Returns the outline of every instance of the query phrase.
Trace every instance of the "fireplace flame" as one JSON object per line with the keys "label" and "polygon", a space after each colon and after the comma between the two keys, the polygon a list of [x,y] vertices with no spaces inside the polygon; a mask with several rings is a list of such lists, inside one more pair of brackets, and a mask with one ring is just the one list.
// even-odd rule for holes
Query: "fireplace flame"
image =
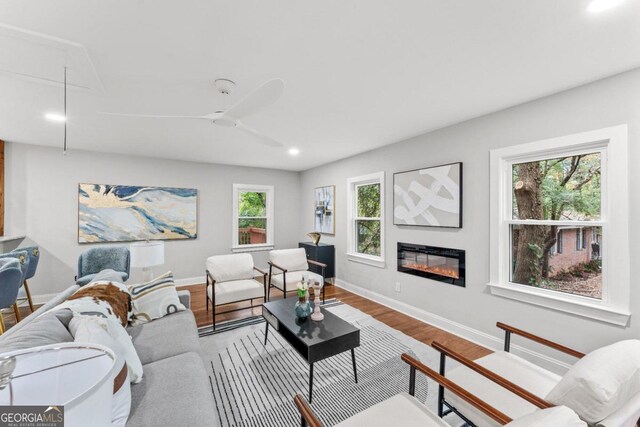
{"label": "fireplace flame", "polygon": [[408,263],[404,265],[405,267],[425,272],[432,273],[456,279],[459,279],[459,274],[457,269],[444,267],[434,266],[429,266],[422,264],[412,263]]}

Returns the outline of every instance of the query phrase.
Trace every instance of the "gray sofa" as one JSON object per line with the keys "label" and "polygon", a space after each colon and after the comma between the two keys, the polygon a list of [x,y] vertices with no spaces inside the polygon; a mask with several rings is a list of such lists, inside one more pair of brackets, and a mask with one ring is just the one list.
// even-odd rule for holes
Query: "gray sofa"
{"label": "gray sofa", "polygon": [[[127,426],[135,427],[148,426],[214,426],[214,402],[208,375],[201,357],[196,323],[193,313],[189,310],[172,314],[143,325],[129,327],[128,331],[143,365],[143,382],[131,386],[132,400],[131,411]],[[66,328],[71,317],[70,311],[65,310],[46,313],[52,308],[64,301],[80,287],[74,285],[65,290],[32,314],[0,336],[0,353],[59,342],[72,342],[73,338]],[[182,302],[186,307],[190,307],[190,293],[182,290],[179,295]]]}

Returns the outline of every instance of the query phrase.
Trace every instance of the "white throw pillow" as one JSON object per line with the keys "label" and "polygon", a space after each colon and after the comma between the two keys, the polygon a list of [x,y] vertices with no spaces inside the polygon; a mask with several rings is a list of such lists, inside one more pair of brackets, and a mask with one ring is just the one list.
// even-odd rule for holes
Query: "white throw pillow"
{"label": "white throw pillow", "polygon": [[186,307],[180,302],[174,281],[172,272],[169,271],[163,275],[149,282],[128,287],[132,299],[133,315],[131,320],[131,324],[143,324],[176,312],[186,310]]}
{"label": "white throw pillow", "polygon": [[[124,427],[129,417],[131,408],[131,387],[130,383],[135,377],[135,382],[140,382],[142,378],[142,366],[130,338],[122,326],[113,322],[109,322],[102,318],[94,316],[75,315],[71,320],[69,326],[75,342],[101,344],[111,349],[116,355],[119,368],[118,373],[127,362],[127,375],[121,387],[112,396],[112,427]],[[114,332],[118,327],[124,334]],[[114,324],[113,329],[109,331],[110,324]]]}
{"label": "white throw pillow", "polygon": [[564,405],[574,410],[581,418],[589,423],[594,424],[602,420],[622,407],[624,403],[640,390],[640,340],[625,340],[596,350],[588,354],[577,362],[563,377],[559,383],[546,395],[546,400],[556,405]]}
{"label": "white throw pillow", "polygon": [[141,362],[133,345],[131,338],[120,324],[97,316],[79,315],[75,314],[69,324],[69,329],[74,338],[74,342],[80,342],[96,344],[101,344],[111,349],[115,353],[118,358],[122,359],[127,363],[128,371],[128,375],[131,382],[138,383],[142,380],[143,372],[143,368]]}
{"label": "white throw pillow", "polygon": [[128,372],[127,376],[119,390],[114,393],[112,403],[112,427],[125,427],[127,421],[129,417],[131,408],[131,387]]}
{"label": "white throw pillow", "polygon": [[505,427],[587,427],[587,424],[579,418],[575,412],[564,406],[560,406],[537,411],[531,414],[521,417],[505,425]]}

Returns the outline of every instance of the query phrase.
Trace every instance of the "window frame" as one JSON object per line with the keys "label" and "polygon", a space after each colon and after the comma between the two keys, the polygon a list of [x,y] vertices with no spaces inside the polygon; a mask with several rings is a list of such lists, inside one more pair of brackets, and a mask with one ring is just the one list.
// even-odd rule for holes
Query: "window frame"
{"label": "window frame", "polygon": [[[236,253],[245,252],[249,252],[265,250],[270,250],[274,248],[274,186],[268,185],[233,184],[233,188],[232,241],[232,252]],[[247,192],[262,192],[266,193],[266,236],[267,242],[262,244],[249,244],[241,245],[239,242],[239,199],[240,193]]]}
{"label": "window frame", "polygon": [[556,237],[556,253],[559,255],[563,254],[564,246],[564,240],[563,242],[564,234],[564,230],[562,229],[558,229]]}
{"label": "window frame", "polygon": [[[629,255],[628,148],[628,132],[626,124],[612,127],[492,150],[490,154],[490,279],[488,285],[493,295],[512,299],[622,326],[627,326],[630,316],[630,266]],[[509,227],[513,224],[525,224],[602,227],[603,240],[602,245],[606,250],[602,258],[603,272],[603,287],[601,300],[518,284],[510,282],[510,238]],[[579,221],[513,220],[512,215],[512,164],[595,152],[601,152],[601,218],[597,221]]]}
{"label": "window frame", "polygon": [[[347,201],[348,211],[347,232],[348,240],[347,259],[351,261],[365,264],[384,269],[386,265],[385,249],[385,171],[355,177],[347,179]],[[380,184],[380,256],[368,255],[357,252],[357,235],[356,220],[378,220],[378,218],[362,218],[357,216],[357,188],[365,185]]]}

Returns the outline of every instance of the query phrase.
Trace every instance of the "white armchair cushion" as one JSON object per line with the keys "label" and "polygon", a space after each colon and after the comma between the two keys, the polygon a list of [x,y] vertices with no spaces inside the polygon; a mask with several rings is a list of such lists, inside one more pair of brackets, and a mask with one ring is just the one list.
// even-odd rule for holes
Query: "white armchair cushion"
{"label": "white armchair cushion", "polygon": [[[270,251],[270,260],[272,263],[289,271],[304,271],[308,270],[309,266],[308,267],[306,252],[304,248],[297,248],[293,249],[275,250]],[[279,270],[275,270],[272,274],[276,274]]]}
{"label": "white armchair cushion", "polygon": [[637,419],[640,419],[640,392],[634,395],[631,399],[627,401],[624,406],[601,421],[597,423],[597,427],[629,427],[636,426]]}
{"label": "white armchair cushion", "polygon": [[216,282],[223,282],[249,279],[253,279],[255,273],[254,268],[254,263],[251,254],[245,253],[243,254],[237,254],[213,256],[207,259],[207,269]]}
{"label": "white armchair cushion", "polygon": [[[253,279],[248,280],[244,280],[239,280],[223,282],[216,282],[215,287],[215,305],[229,304],[228,303],[264,297],[264,285]],[[207,293],[209,298],[213,300],[212,295],[212,285],[207,286]]]}
{"label": "white armchair cushion", "polygon": [[[287,291],[295,290],[298,283],[302,281],[302,278],[304,274],[308,275],[310,281],[314,282],[323,283],[323,279],[321,275],[312,272],[306,271],[296,271],[292,272],[286,272]],[[272,275],[271,280],[271,284],[281,290],[284,290],[284,278],[285,274],[280,274],[276,275]]]}
{"label": "white armchair cushion", "polygon": [[575,412],[564,406],[559,406],[541,410],[539,410],[531,414],[519,418],[507,424],[506,427],[587,427],[587,424],[579,418]]}
{"label": "white armchair cushion", "polygon": [[[538,396],[544,396],[560,381],[561,377],[510,353],[501,351],[490,354],[474,361],[478,364],[492,371]],[[446,373],[446,377],[513,419],[535,412],[538,408],[483,376],[464,366],[459,366]],[[479,410],[451,392],[445,391],[445,399],[479,427],[498,426],[501,425]]]}
{"label": "white armchair cushion", "polygon": [[574,410],[581,418],[589,423],[595,424],[617,411],[640,390],[640,340],[625,340],[596,350],[588,354],[577,362],[562,378],[560,382],[546,395],[546,400],[554,404],[567,406]]}
{"label": "white armchair cushion", "polygon": [[449,425],[428,409],[415,398],[406,393],[401,393],[371,407],[336,425],[336,427],[387,427],[391,426],[414,427],[449,427]]}

